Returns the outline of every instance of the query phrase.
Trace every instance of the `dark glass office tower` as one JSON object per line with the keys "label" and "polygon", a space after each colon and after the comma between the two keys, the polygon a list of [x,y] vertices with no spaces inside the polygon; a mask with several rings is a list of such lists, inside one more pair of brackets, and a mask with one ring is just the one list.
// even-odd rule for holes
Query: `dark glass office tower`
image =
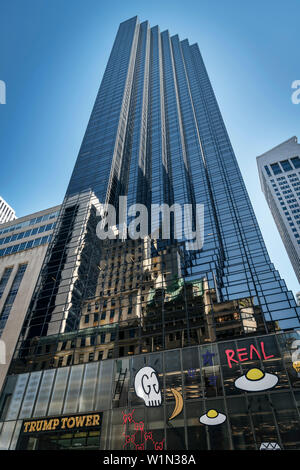
{"label": "dark glass office tower", "polygon": [[[2,446],[6,448],[35,449],[87,448],[94,449],[258,449],[262,447],[299,448],[300,363],[297,359],[298,347],[299,310],[292,295],[270,261],[198,47],[149,25],[135,17],[120,25],[64,200],[54,235],[48,250],[1,397]],[[204,231],[201,247],[191,249],[187,240],[175,238],[177,220],[171,215],[170,237],[164,238],[161,229],[155,238],[151,232],[140,238],[125,238],[120,216],[107,228],[115,232],[115,239],[100,240],[96,231],[104,216],[99,210],[102,203],[120,210],[120,196],[127,196],[127,205],[142,204],[147,207],[150,226],[153,205],[191,205],[191,226],[195,226],[197,204],[204,206]]]}

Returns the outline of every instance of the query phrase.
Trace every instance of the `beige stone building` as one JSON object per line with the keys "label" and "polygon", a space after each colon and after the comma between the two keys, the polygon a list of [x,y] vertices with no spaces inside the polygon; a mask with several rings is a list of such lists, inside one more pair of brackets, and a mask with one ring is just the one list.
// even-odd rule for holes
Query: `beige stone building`
{"label": "beige stone building", "polygon": [[46,251],[56,224],[60,206],[56,206],[45,210],[22,217],[16,220],[1,224],[0,229],[0,318],[1,350],[2,354],[0,358],[0,389],[2,388],[18,339],[33,292],[45,255]]}

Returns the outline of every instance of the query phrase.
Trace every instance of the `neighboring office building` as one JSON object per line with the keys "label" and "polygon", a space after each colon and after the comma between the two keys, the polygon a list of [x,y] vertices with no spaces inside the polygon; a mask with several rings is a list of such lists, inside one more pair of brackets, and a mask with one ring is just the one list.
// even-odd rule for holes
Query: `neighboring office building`
{"label": "neighboring office building", "polygon": [[300,284],[300,146],[295,136],[261,155],[257,157],[257,162],[262,190],[264,194],[291,262],[297,278]]}
{"label": "neighboring office building", "polygon": [[1,389],[15,348],[41,267],[50,240],[56,223],[60,206],[56,206],[39,212],[22,217],[15,221],[8,222],[0,226],[0,336],[5,345],[6,353],[5,364],[0,364],[0,389]]}
{"label": "neighboring office building", "polygon": [[[0,400],[1,431],[0,447],[8,449],[170,449],[257,449],[265,442],[275,442],[287,449],[300,447],[299,392],[300,379],[291,359],[299,324],[299,310],[292,295],[270,261],[198,47],[149,25],[135,17],[121,24],[117,35],[65,197],[58,222],[48,249]],[[128,206],[139,201],[149,208],[153,204],[205,204],[204,247],[190,251],[185,240],[159,238],[99,240],[96,235],[100,203],[106,202],[118,207],[120,195],[128,195]],[[253,391],[246,394],[234,384],[240,376]],[[146,365],[155,369],[145,371],[140,383],[138,373]],[[198,420],[210,410],[204,425]]]}
{"label": "neighboring office building", "polygon": [[298,292],[297,291],[296,296],[297,305],[300,306],[300,292]]}
{"label": "neighboring office building", "polygon": [[11,208],[4,199],[0,196],[0,224],[16,219],[16,217],[14,209]]}

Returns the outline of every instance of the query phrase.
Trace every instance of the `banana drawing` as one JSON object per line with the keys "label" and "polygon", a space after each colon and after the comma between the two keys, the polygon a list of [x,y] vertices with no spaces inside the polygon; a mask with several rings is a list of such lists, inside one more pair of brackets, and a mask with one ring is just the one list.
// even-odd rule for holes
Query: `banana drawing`
{"label": "banana drawing", "polygon": [[179,392],[175,389],[171,388],[170,390],[174,396],[175,400],[175,407],[172,414],[169,418],[169,420],[171,420],[180,414],[183,408],[183,398],[180,392]]}

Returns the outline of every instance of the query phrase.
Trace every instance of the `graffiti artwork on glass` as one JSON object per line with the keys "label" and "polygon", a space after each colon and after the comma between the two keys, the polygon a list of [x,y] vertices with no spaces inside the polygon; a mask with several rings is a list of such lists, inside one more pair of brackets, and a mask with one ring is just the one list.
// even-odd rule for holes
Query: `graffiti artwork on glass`
{"label": "graffiti artwork on glass", "polygon": [[226,421],[226,415],[223,414],[214,409],[210,409],[206,414],[202,415],[199,419],[200,423],[210,426],[220,425]]}
{"label": "graffiti artwork on glass", "polygon": [[171,388],[171,391],[174,396],[175,400],[175,406],[171,416],[169,417],[169,421],[173,419],[181,413],[183,408],[183,398],[180,392],[177,390],[173,388]]}
{"label": "graffiti artwork on glass", "polygon": [[254,344],[250,344],[248,348],[240,348],[235,350],[231,349],[224,350],[227,358],[227,361],[229,368],[232,368],[233,364],[238,364],[246,361],[253,360],[256,356],[260,360],[267,360],[275,357],[273,354],[268,356],[265,349],[265,345],[263,341],[260,342],[260,346],[258,349]]}
{"label": "graffiti artwork on glass", "polygon": [[261,369],[256,368],[252,368],[244,375],[235,380],[235,387],[242,390],[247,391],[262,391],[270,389],[276,386],[278,379],[277,375],[263,372]]}
{"label": "graffiti artwork on glass", "polygon": [[300,372],[300,360],[298,361],[293,362],[293,367],[299,376]]}
{"label": "graffiti artwork on glass", "polygon": [[[146,366],[138,371],[135,377],[134,384],[134,389],[137,396],[142,399],[147,407],[159,407],[162,402],[162,397],[157,373],[152,367]],[[177,389],[171,388],[170,390],[174,397],[175,401],[175,406],[169,420],[173,419],[181,413],[183,408],[183,398],[181,394]]]}
{"label": "graffiti artwork on glass", "polygon": [[[144,421],[135,421],[134,416],[134,409],[130,413],[126,413],[122,411],[123,417],[123,434],[125,438],[125,442],[123,446],[123,450],[126,447],[134,447],[135,450],[145,450],[147,440],[148,441],[147,448],[151,447],[155,450],[163,450],[164,440],[160,441],[157,441],[154,439],[153,432],[148,432],[144,429],[145,427]],[[132,429],[128,429],[131,425]],[[127,426],[127,431],[125,430]]]}
{"label": "graffiti artwork on glass", "polygon": [[202,354],[203,361],[203,365],[206,366],[213,366],[213,358],[215,355],[214,353],[210,353],[208,350],[204,353],[206,354]]}
{"label": "graffiti artwork on glass", "polygon": [[196,375],[196,369],[194,368],[190,368],[187,373],[189,377],[194,378]]}
{"label": "graffiti artwork on glass", "polygon": [[162,398],[158,379],[157,372],[153,368],[149,366],[145,366],[138,371],[135,377],[134,382],[134,389],[137,396],[142,399],[147,407],[156,407],[160,406],[162,402]]}
{"label": "graffiti artwork on glass", "polygon": [[261,442],[260,450],[281,450],[281,447],[277,444],[279,443],[273,442],[263,442],[262,444]]}
{"label": "graffiti artwork on glass", "polygon": [[293,351],[291,358],[293,367],[299,378],[300,376],[300,340],[296,340],[292,342],[291,348]]}
{"label": "graffiti artwork on glass", "polygon": [[216,387],[217,383],[217,376],[215,375],[210,375],[208,378],[208,382],[210,386]]}

